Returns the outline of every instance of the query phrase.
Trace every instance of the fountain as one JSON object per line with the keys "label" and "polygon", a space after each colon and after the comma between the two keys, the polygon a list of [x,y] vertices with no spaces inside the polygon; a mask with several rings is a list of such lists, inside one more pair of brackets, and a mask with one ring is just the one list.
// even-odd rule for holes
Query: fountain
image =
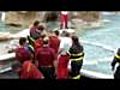
{"label": "fountain", "polygon": [[[84,28],[80,33],[80,27],[79,29],[78,27],[79,31],[78,33],[82,40],[81,42],[83,43],[85,50],[86,55],[85,53],[84,65],[81,71],[81,74],[87,77],[96,78],[103,78],[108,79],[106,78],[113,79],[113,75],[110,68],[110,63],[113,57],[114,49],[115,49],[120,45],[116,43],[120,42],[119,41],[119,33],[117,32],[120,32],[119,29],[119,25],[118,21],[120,21],[120,18],[118,17],[113,17],[113,19],[111,18],[104,18],[106,19],[114,21],[107,24],[104,25],[106,26],[98,29],[94,28],[88,30],[84,30]],[[15,56],[13,52],[5,57],[5,55],[2,56],[1,54],[0,59],[1,63],[3,60],[4,62],[6,61],[13,60]],[[6,72],[10,70],[11,70],[10,65],[10,64],[4,67],[0,70],[0,73]],[[22,35],[26,35],[24,34],[22,33]],[[18,35],[20,34],[15,34]],[[27,32],[26,30],[25,32]],[[109,48],[108,46],[109,44]],[[77,33],[77,30],[76,31]]]}
{"label": "fountain", "polygon": [[5,12],[2,12],[1,17],[1,21],[4,22],[5,20],[5,14],[6,16]]}

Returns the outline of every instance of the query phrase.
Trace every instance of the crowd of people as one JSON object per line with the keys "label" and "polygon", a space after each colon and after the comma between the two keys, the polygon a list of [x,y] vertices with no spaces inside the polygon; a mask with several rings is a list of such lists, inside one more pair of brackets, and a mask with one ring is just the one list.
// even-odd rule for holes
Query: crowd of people
{"label": "crowd of people", "polygon": [[[60,29],[66,29],[61,32],[60,34],[59,30],[52,31],[54,30],[46,30],[44,26],[39,24],[41,23],[39,21],[35,21],[33,25],[30,29],[29,33],[30,35],[26,37],[21,37],[19,40],[19,46],[14,50],[16,54],[16,61],[12,66],[13,71],[15,71],[18,75],[20,79],[80,79],[81,76],[80,71],[82,67],[83,63],[84,55],[84,49],[80,42],[79,43],[79,38],[75,35],[68,32],[67,29],[69,30],[68,27],[68,12],[61,12],[60,21],[61,21],[60,25]],[[114,77],[116,79],[120,79],[120,64],[118,66],[116,70],[115,69],[115,67],[117,63],[120,63],[120,49],[120,47],[115,55],[113,60],[111,64],[113,72],[115,70]],[[67,68],[69,67],[69,62],[71,68]]]}
{"label": "crowd of people", "polygon": [[[76,35],[73,35],[68,32],[65,30],[61,33],[60,34],[59,30],[52,31],[52,30],[48,32],[42,24],[41,26],[39,21],[35,21],[33,25],[30,29],[30,35],[26,37],[21,37],[19,40],[19,45],[16,49],[15,51],[16,57],[16,62],[12,65],[13,71],[15,71],[18,75],[20,79],[80,79],[80,70],[82,66],[83,62],[84,54],[84,50],[82,45],[80,44],[79,39]],[[68,68],[69,64],[70,62],[71,69]]]}

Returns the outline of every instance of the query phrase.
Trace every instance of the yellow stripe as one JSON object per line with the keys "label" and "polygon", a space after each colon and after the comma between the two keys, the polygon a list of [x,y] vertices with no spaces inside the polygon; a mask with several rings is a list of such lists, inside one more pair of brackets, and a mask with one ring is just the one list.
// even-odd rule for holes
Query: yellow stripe
{"label": "yellow stripe", "polygon": [[116,58],[119,59],[120,59],[120,56],[119,55],[115,55]]}
{"label": "yellow stripe", "polygon": [[78,75],[72,78],[73,79],[80,79],[80,77],[82,76]]}
{"label": "yellow stripe", "polygon": [[76,61],[83,60],[84,57],[82,57],[75,59],[71,59],[71,61]]}
{"label": "yellow stripe", "polygon": [[84,54],[83,51],[82,53],[76,54],[70,54],[73,56],[80,56]]}
{"label": "yellow stripe", "polygon": [[29,45],[32,50],[34,51],[34,49],[32,45]]}
{"label": "yellow stripe", "polygon": [[30,40],[34,42],[35,40],[31,37],[30,36]]}

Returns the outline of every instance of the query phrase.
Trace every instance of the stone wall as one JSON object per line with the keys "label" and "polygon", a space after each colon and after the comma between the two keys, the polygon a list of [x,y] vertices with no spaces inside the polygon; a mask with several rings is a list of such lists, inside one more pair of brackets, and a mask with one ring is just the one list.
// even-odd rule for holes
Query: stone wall
{"label": "stone wall", "polygon": [[79,18],[83,20],[88,22],[95,21],[99,20],[100,18],[100,13],[99,12],[91,11],[83,11],[79,12],[71,12],[71,18]]}
{"label": "stone wall", "polygon": [[[27,26],[31,24],[36,20],[44,21],[45,19],[46,14],[50,13],[51,12],[47,12],[41,11],[43,12],[28,11],[19,11],[15,12],[6,12],[6,16],[5,21],[7,24],[15,24]],[[89,22],[90,21],[95,21],[99,19],[100,17],[99,13],[98,12],[90,11],[92,12],[88,11],[90,12],[86,11],[82,11],[84,12],[70,12],[70,18],[80,18],[84,20]]]}
{"label": "stone wall", "polygon": [[44,12],[38,13],[33,11],[32,13],[32,11],[28,12],[22,12],[24,11],[18,12],[19,11],[15,12],[8,12],[7,11],[5,20],[6,24],[15,24],[27,26],[31,24],[36,20],[40,20],[40,22],[43,18],[43,16]]}

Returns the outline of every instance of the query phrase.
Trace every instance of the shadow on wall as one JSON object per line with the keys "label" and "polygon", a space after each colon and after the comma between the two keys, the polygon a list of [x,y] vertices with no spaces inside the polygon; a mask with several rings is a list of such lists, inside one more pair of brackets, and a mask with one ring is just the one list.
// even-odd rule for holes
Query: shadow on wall
{"label": "shadow on wall", "polygon": [[54,12],[49,12],[45,14],[44,19],[45,22],[53,21],[57,21],[59,16],[59,12],[56,12],[52,11]]}

